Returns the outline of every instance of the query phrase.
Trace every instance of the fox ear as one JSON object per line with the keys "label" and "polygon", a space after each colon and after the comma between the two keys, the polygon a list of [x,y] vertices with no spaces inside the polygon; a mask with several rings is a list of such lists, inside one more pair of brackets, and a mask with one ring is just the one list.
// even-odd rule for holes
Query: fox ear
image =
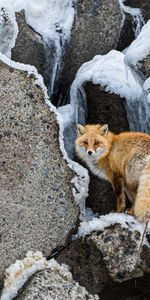
{"label": "fox ear", "polygon": [[83,125],[77,124],[77,135],[80,136],[84,134],[85,133],[85,129]]}
{"label": "fox ear", "polygon": [[108,133],[108,125],[106,124],[101,127],[100,128],[99,133],[101,134],[99,135],[106,136]]}

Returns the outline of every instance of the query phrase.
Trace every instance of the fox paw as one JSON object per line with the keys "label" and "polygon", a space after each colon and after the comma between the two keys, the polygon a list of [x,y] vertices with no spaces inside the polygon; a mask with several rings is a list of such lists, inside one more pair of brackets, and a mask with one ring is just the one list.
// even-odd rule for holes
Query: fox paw
{"label": "fox paw", "polygon": [[133,208],[129,208],[125,210],[125,213],[130,215],[134,215]]}

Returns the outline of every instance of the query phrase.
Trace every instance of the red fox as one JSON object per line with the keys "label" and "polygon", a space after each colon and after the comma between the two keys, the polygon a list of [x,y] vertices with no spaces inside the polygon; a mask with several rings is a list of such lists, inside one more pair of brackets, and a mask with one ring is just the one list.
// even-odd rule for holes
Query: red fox
{"label": "red fox", "polygon": [[106,180],[110,181],[117,196],[117,212],[124,212],[125,208],[125,192],[126,192],[132,205],[131,209],[125,212],[135,215],[141,222],[146,222],[150,220],[150,135],[139,132],[123,132],[119,134],[115,134],[108,130],[108,125],[87,125],[83,126],[79,124],[77,126],[77,138],[75,144],[77,154],[80,159],[85,162],[94,174]]}

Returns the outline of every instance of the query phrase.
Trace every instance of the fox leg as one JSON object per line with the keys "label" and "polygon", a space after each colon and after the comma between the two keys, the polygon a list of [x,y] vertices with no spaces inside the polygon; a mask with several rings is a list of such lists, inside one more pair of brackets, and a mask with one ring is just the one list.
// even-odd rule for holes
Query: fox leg
{"label": "fox leg", "polygon": [[122,179],[119,177],[115,177],[113,181],[113,187],[117,197],[117,208],[116,212],[120,213],[124,212],[125,208],[125,199],[124,188]]}
{"label": "fox leg", "polygon": [[130,191],[130,194],[128,191],[128,195],[130,202],[132,205],[131,207],[125,210],[125,214],[126,213],[130,215],[134,215],[134,205],[137,193],[137,190],[133,191]]}

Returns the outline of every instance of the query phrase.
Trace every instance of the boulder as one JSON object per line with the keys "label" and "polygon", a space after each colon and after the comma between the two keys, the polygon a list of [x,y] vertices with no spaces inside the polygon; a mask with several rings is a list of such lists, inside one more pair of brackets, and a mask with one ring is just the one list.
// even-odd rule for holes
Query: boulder
{"label": "boulder", "polygon": [[111,281],[107,269],[102,260],[102,256],[97,248],[92,242],[88,241],[88,244],[86,239],[78,239],[71,242],[69,246],[64,249],[59,253],[57,255],[55,259],[61,264],[64,263],[68,265],[73,275],[74,280],[78,281],[80,285],[84,286],[88,292],[92,294],[96,293],[101,295],[101,293],[107,286],[111,284]]}
{"label": "boulder", "polygon": [[60,264],[55,263],[54,268],[53,265],[50,269],[46,269],[42,271],[40,271],[33,276],[32,277],[29,282],[28,281],[22,290],[16,298],[16,300],[21,300],[44,299],[61,299],[68,300],[72,299],[77,300],[97,300],[100,298],[96,295],[93,295],[89,294],[85,288],[79,285],[79,283],[73,280],[72,275],[68,270],[67,266],[63,265],[63,266],[58,265]]}
{"label": "boulder", "polygon": [[75,227],[79,214],[79,208],[75,203],[72,191],[73,183],[70,182],[74,177],[75,173],[69,168],[60,150],[59,139],[59,127],[56,120],[56,116],[45,103],[45,93],[38,83],[41,77],[36,81],[31,67],[29,70],[30,75],[25,71],[28,67],[7,60],[9,65],[5,63],[6,58],[2,57],[3,61],[0,62],[0,74],[1,88],[0,103],[1,119],[0,150],[1,154],[0,193],[0,209],[1,213],[0,224],[0,278],[2,278],[3,270],[17,259],[21,259],[28,250],[41,250],[47,256],[51,254],[52,250],[65,244],[71,230]]}
{"label": "boulder", "polygon": [[32,65],[36,67],[39,73],[43,75],[46,66],[45,65],[45,53],[44,44],[40,35],[36,32],[26,23],[24,11],[23,11],[16,13],[16,20],[18,25],[19,31],[15,44],[15,46],[12,50],[12,56],[11,56],[14,61]]}
{"label": "boulder", "polygon": [[101,264],[105,266],[110,277],[114,282],[121,282],[129,280],[138,277],[142,277],[144,273],[150,273],[150,267],[149,260],[150,254],[149,241],[149,228],[144,236],[143,236],[145,225],[139,224],[133,217],[123,214],[112,214],[111,214],[97,218],[85,223],[81,224],[79,231],[79,235],[86,237],[86,241],[89,246],[95,247],[99,251],[99,255],[102,259]]}
{"label": "boulder", "polygon": [[55,89],[56,101],[57,99],[57,95],[60,94],[66,95],[70,86],[73,81],[76,74],[79,68],[83,63],[92,59],[96,55],[105,54],[112,49],[116,49],[119,38],[122,19],[122,15],[120,7],[119,2],[115,0],[95,0],[97,1],[89,0],[78,0],[76,6],[76,15],[70,39],[63,57],[62,62],[60,77],[60,83],[56,83]]}

